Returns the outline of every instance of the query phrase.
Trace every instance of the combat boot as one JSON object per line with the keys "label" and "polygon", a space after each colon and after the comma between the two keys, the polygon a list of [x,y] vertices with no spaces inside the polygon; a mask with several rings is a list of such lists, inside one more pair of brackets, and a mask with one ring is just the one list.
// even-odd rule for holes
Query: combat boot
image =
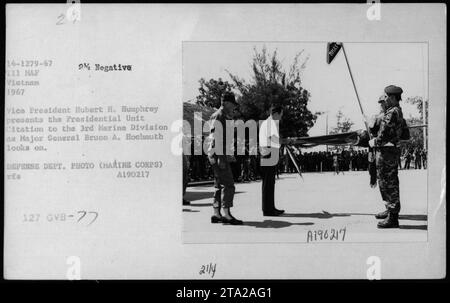
{"label": "combat boot", "polygon": [[399,228],[398,214],[394,214],[390,212],[389,211],[387,218],[384,220],[378,223],[377,226],[379,228]]}
{"label": "combat boot", "polygon": [[386,210],[382,212],[376,214],[375,217],[377,219],[386,219],[388,216],[388,212],[389,214],[388,210]]}

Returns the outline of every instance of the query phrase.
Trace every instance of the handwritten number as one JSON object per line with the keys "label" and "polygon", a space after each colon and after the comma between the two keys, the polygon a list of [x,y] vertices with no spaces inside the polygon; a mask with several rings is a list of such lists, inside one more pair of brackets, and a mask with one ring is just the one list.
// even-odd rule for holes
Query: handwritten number
{"label": "handwritten number", "polygon": [[98,217],[98,212],[90,211],[78,211],[78,214],[82,214],[79,218],[77,222],[80,222],[85,217],[89,214],[90,216],[91,214],[93,215],[93,219],[87,224],[87,226],[91,225]]}
{"label": "handwritten number", "polygon": [[89,214],[93,214],[95,215],[94,219],[87,225],[90,225],[96,220],[98,216],[98,212],[89,212]]}
{"label": "handwritten number", "polygon": [[332,229],[317,230],[313,231],[309,230],[306,235],[307,239],[307,243],[318,241],[329,240],[337,240],[341,239],[341,241],[345,241],[346,233],[346,227],[339,229],[330,228]]}
{"label": "handwritten number", "polygon": [[344,241],[346,234],[346,228],[343,228],[343,236],[342,241]]}
{"label": "handwritten number", "polygon": [[83,215],[79,218],[77,222],[79,222],[86,216],[87,212],[85,211],[78,211],[78,213],[83,213]]}

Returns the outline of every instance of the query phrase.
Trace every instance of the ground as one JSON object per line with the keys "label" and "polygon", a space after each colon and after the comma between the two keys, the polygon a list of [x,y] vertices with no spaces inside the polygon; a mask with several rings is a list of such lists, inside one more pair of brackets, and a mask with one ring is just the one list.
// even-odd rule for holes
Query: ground
{"label": "ground", "polygon": [[399,172],[401,208],[399,229],[377,229],[374,214],[384,209],[378,188],[370,189],[368,173],[364,171],[352,172],[336,175],[332,173],[305,173],[302,180],[298,174],[282,174],[276,182],[275,197],[276,207],[287,211],[284,215],[277,217],[264,217],[261,210],[261,182],[236,183],[236,193],[232,213],[235,217],[244,221],[244,225],[238,226],[211,223],[213,186],[204,186],[188,187],[185,198],[191,201],[191,206],[183,206],[183,238],[185,243],[241,243],[270,242],[406,242],[427,241],[427,170],[403,170]]}

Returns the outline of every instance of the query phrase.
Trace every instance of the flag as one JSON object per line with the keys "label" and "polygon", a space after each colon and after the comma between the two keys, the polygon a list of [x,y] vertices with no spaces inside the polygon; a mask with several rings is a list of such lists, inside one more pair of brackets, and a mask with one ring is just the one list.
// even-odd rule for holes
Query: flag
{"label": "flag", "polygon": [[330,64],[338,53],[342,47],[342,43],[336,42],[331,42],[327,43],[327,63]]}

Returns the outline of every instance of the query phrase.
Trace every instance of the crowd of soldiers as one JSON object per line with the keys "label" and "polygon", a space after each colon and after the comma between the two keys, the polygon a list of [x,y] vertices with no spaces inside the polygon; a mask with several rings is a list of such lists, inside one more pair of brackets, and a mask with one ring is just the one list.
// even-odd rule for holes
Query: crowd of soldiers
{"label": "crowd of soldiers", "polygon": [[[354,150],[350,149],[345,149],[339,152],[324,151],[304,152],[294,148],[293,155],[302,172],[331,172],[336,170],[336,157],[339,171],[366,171],[368,168],[368,153],[367,149]],[[231,166],[235,182],[246,182],[258,180],[260,179],[259,165],[260,161],[259,155],[239,155],[235,157],[235,161],[231,162]],[[188,182],[209,181],[214,179],[212,167],[209,162],[206,155],[193,155],[188,157]],[[406,149],[405,147],[401,157],[399,169],[426,169],[427,161],[427,154],[425,150],[419,148],[413,149]],[[290,173],[296,173],[297,171],[292,161],[286,151],[282,148],[277,174]]]}
{"label": "crowd of soldiers", "polygon": [[[230,163],[234,178],[235,182],[239,182],[254,181],[260,179],[260,164],[259,166],[260,156],[258,155],[251,155],[243,156],[239,155],[234,157],[235,161]],[[189,157],[188,172],[188,176],[189,182],[204,181],[213,180],[214,176],[212,167],[209,162],[206,155],[194,155]]]}
{"label": "crowd of soldiers", "polygon": [[343,150],[340,152],[327,152],[323,151],[306,153],[297,155],[302,171],[309,172],[318,172],[335,171],[337,165],[340,171],[351,171],[368,170],[368,158],[367,149],[362,150]]}
{"label": "crowd of soldiers", "polygon": [[[324,172],[335,171],[336,162],[333,160],[337,158],[340,171],[351,171],[367,170],[368,164],[367,150],[344,150],[338,153],[321,151],[317,152],[306,152],[302,153],[299,149],[293,148],[293,155],[302,172]],[[260,179],[260,154],[256,155],[239,155],[235,156],[231,166],[235,182],[243,182],[254,181]],[[188,157],[188,178],[189,182],[204,181],[213,180],[214,176],[212,167],[207,159],[206,155],[193,155]],[[277,171],[278,175],[284,173],[296,173],[297,169],[286,150],[282,148]]]}
{"label": "crowd of soldiers", "polygon": [[412,168],[412,164],[414,165],[414,169],[426,169],[427,167],[427,153],[424,149],[418,148],[412,149],[414,148],[405,148],[402,152],[402,157],[404,162],[403,169],[408,169]]}

